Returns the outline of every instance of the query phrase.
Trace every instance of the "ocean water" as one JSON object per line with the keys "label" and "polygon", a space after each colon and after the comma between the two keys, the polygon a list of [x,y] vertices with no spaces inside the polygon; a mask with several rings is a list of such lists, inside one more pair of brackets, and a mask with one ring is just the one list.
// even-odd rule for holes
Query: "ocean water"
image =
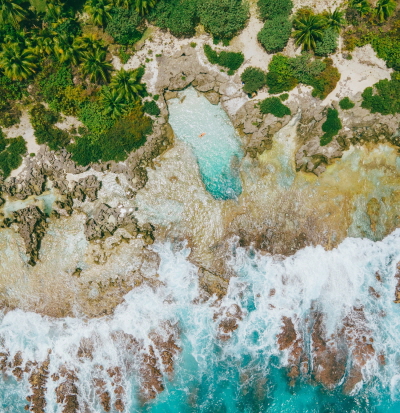
{"label": "ocean water", "polygon": [[[142,286],[131,291],[111,316],[87,320],[71,318],[55,319],[17,310],[2,313],[0,323],[0,353],[6,353],[10,361],[19,353],[23,359],[22,368],[30,361],[42,362],[49,358],[49,377],[61,371],[64,365],[77,376],[79,411],[103,412],[99,398],[93,390],[94,379],[104,379],[113,404],[116,399],[113,382],[105,371],[116,366],[122,370],[123,399],[127,412],[332,412],[397,412],[400,408],[400,331],[399,304],[394,303],[396,263],[400,261],[400,229],[379,242],[348,238],[337,249],[326,251],[320,247],[308,247],[285,259],[263,256],[254,251],[233,246],[230,264],[238,276],[231,279],[227,295],[219,302],[213,297],[205,301],[198,300],[199,290],[196,267],[187,260],[190,250],[185,245],[157,244],[152,248],[161,256],[158,287]],[[375,354],[363,367],[363,383],[350,395],[343,394],[343,381],[333,390],[327,390],[313,381],[309,373],[303,375],[294,386],[290,386],[287,375],[288,355],[277,347],[277,335],[281,332],[283,316],[298,319],[306,342],[310,312],[316,309],[323,314],[327,333],[341,329],[344,317],[355,307],[363,306],[365,327],[374,341]],[[118,333],[129,334],[142,343],[144,352],[152,344],[149,337],[154,330],[166,335],[168,330],[162,327],[167,322],[179,331],[177,341],[180,350],[176,356],[172,378],[164,371],[163,380],[166,389],[151,401],[144,404],[140,396],[140,359],[112,338]],[[1,375],[0,396],[0,412],[21,412],[30,393],[27,375],[20,381],[16,380],[7,366]],[[234,313],[238,307],[243,315],[230,339],[224,341],[219,338],[219,322],[227,312]],[[62,406],[56,404],[55,388],[60,383],[48,378],[45,413],[62,412]],[[94,344],[91,357],[78,357],[79,346],[84,338]],[[386,363],[382,366],[377,359],[377,354],[384,354]],[[370,286],[379,294],[379,299],[370,295]],[[350,356],[345,376],[352,362]]]}
{"label": "ocean water", "polygon": [[190,146],[197,161],[204,185],[214,198],[223,200],[230,199],[236,199],[242,191],[239,173],[239,161],[243,156],[239,138],[226,112],[218,105],[213,105],[193,88],[190,87],[178,94],[178,98],[168,100],[169,121],[177,137]]}

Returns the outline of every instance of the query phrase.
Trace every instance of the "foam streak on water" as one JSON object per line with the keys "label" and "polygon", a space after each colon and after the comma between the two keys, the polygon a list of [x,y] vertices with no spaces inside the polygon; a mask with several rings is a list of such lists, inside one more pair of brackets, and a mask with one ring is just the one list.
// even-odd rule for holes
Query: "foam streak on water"
{"label": "foam streak on water", "polygon": [[[393,303],[396,280],[394,276],[400,257],[400,229],[380,242],[348,238],[336,250],[326,251],[320,247],[307,247],[292,257],[280,259],[235,247],[230,262],[239,277],[231,279],[227,295],[219,303],[212,297],[208,301],[198,300],[197,268],[187,261],[189,249],[168,244],[153,247],[161,256],[159,286],[142,286],[131,291],[112,316],[88,320],[70,318],[53,319],[17,310],[3,314],[0,323],[0,353],[8,353],[8,360],[13,360],[20,351],[23,359],[22,369],[28,360],[42,362],[49,358],[49,375],[58,374],[64,365],[78,377],[78,398],[81,411],[102,412],[99,398],[93,390],[93,381],[103,379],[114,403],[116,397],[115,386],[105,371],[116,366],[121,369],[126,411],[177,412],[333,412],[398,411],[400,396],[399,362],[400,358],[400,333],[399,304]],[[363,309],[366,324],[374,340],[375,356],[368,361],[363,369],[364,380],[351,396],[343,394],[341,387],[330,391],[324,390],[305,377],[293,388],[289,387],[284,366],[288,363],[287,354],[278,350],[277,337],[282,327],[282,316],[297,319],[306,340],[310,312],[317,310],[323,314],[328,335],[340,329],[344,318],[355,307]],[[140,386],[140,352],[146,352],[151,344],[151,332],[167,333],[166,321],[179,330],[178,344],[181,349],[175,361],[174,374],[170,377],[164,372],[165,390],[152,402],[142,405],[137,391]],[[26,374],[18,383],[6,367],[0,386],[0,412],[22,411],[29,388]],[[241,321],[229,340],[221,342],[219,323],[227,313],[233,313],[241,308]],[[48,379],[46,396],[46,412],[61,412],[54,393],[57,383]],[[139,354],[127,349],[113,338],[122,332],[135,338],[142,346]],[[77,356],[83,339],[89,340],[92,348],[90,357]],[[386,364],[381,366],[376,359],[378,354],[385,354]],[[379,298],[371,294],[371,286],[379,294]]]}

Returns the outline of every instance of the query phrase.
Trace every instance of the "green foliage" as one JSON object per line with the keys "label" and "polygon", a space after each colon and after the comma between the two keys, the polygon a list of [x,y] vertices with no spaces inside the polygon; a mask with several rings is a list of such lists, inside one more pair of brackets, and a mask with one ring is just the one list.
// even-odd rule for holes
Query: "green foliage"
{"label": "green foliage", "polygon": [[263,27],[257,36],[258,40],[264,47],[268,53],[275,53],[282,50],[286,45],[289,39],[292,29],[292,22],[285,16],[279,15],[266,21]]}
{"label": "green foliage", "polygon": [[4,44],[0,53],[0,68],[4,71],[5,75],[12,80],[16,80],[18,81],[27,79],[33,75],[37,70],[37,56],[33,52],[33,51],[16,43],[8,43]]}
{"label": "green foliage", "polygon": [[334,29],[330,28],[327,28],[323,33],[321,40],[316,42],[315,54],[319,56],[327,56],[335,52],[337,48],[338,42],[338,34]]}
{"label": "green foliage", "polygon": [[293,7],[293,3],[292,0],[258,0],[259,15],[262,20],[271,19],[276,18],[274,17],[281,16],[286,17],[290,15]]}
{"label": "green foliage", "polygon": [[290,109],[285,105],[282,102],[280,98],[276,97],[270,97],[260,102],[259,106],[261,113],[266,114],[272,114],[277,117],[281,118],[285,116],[286,115],[290,115],[291,113]]}
{"label": "green foliage", "polygon": [[396,1],[394,0],[378,0],[376,4],[376,6],[374,10],[374,15],[379,22],[383,22],[389,18],[391,16],[392,16],[396,8]]}
{"label": "green foliage", "polygon": [[3,25],[9,24],[15,27],[17,27],[19,23],[23,20],[26,15],[26,10],[20,5],[18,0],[0,0],[0,24]]}
{"label": "green foliage", "polygon": [[104,107],[98,102],[85,102],[82,107],[79,114],[79,118],[82,122],[89,130],[90,132],[95,134],[99,134],[108,129],[112,127],[115,122],[108,116],[104,112]]}
{"label": "green foliage", "polygon": [[287,93],[285,93],[281,95],[278,97],[282,100],[280,101],[285,101],[289,98],[289,94]]}
{"label": "green foliage", "polygon": [[347,110],[352,109],[355,105],[355,103],[351,101],[347,96],[339,101],[339,105],[342,110]]}
{"label": "green foliage", "polygon": [[269,65],[269,70],[266,76],[266,83],[269,89],[269,93],[276,94],[292,90],[298,83],[298,79],[294,75],[293,70],[288,57],[281,55],[274,55]]}
{"label": "green foliage", "polygon": [[106,51],[99,48],[94,49],[96,50],[86,52],[83,56],[83,61],[81,65],[81,70],[83,75],[88,77],[90,81],[94,83],[98,82],[102,82],[107,83],[110,77],[110,72],[113,68],[111,63],[106,60]]}
{"label": "green foliage", "polygon": [[57,102],[59,99],[58,97],[65,88],[69,86],[73,86],[73,76],[70,67],[66,65],[55,65],[57,66],[49,67],[38,79],[38,83],[40,88],[40,92],[46,102],[53,104],[55,110],[59,111]]}
{"label": "green foliage", "polygon": [[123,69],[119,70],[113,77],[110,84],[111,87],[116,90],[119,95],[128,103],[134,100],[145,90],[145,86],[139,82],[144,73],[143,68],[139,68],[139,69],[127,71]]}
{"label": "green foliage", "polygon": [[247,67],[241,75],[241,79],[244,84],[243,91],[248,94],[252,94],[260,89],[265,85],[266,81],[266,76],[265,72],[258,68],[252,67]]}
{"label": "green foliage", "polygon": [[248,5],[241,0],[202,0],[198,2],[198,10],[200,21],[208,32],[215,38],[220,39],[231,39],[241,31],[245,27],[249,14]]}
{"label": "green foliage", "polygon": [[333,32],[339,33],[342,27],[345,25],[346,21],[344,17],[344,12],[338,8],[337,7],[334,11],[330,10],[323,13],[322,15],[325,21],[325,29],[329,29],[335,31]]}
{"label": "green foliage", "polygon": [[326,121],[322,124],[322,129],[325,133],[320,140],[320,146],[324,146],[328,144],[332,141],[333,137],[337,135],[342,128],[342,124],[340,120],[338,115],[338,111],[335,109],[328,108]]}
{"label": "green foliage", "polygon": [[77,137],[75,143],[68,146],[68,150],[72,153],[72,159],[81,165],[87,165],[92,162],[107,161],[122,161],[126,159],[131,151],[137,149],[145,143],[147,135],[151,133],[152,129],[152,122],[150,118],[144,115],[143,110],[140,105],[135,105],[129,114],[115,122],[113,126],[104,132],[97,134],[87,134],[81,137]]}
{"label": "green foliage", "polygon": [[84,8],[85,12],[88,14],[92,22],[96,25],[100,26],[105,27],[111,18],[111,14],[110,12],[113,6],[112,2],[109,0],[89,0],[85,3]]}
{"label": "green foliage", "polygon": [[317,41],[321,41],[326,24],[326,20],[320,15],[315,15],[311,13],[301,14],[296,17],[293,22],[294,29],[293,36],[295,37],[297,45],[302,45],[304,51],[315,50]]}
{"label": "green foliage", "polygon": [[385,35],[383,36],[377,36],[372,39],[371,43],[378,56],[379,57],[386,61],[387,66],[396,70],[400,70],[400,40],[398,36],[389,36]]}
{"label": "green foliage", "polygon": [[312,96],[320,98],[322,100],[330,94],[336,87],[337,83],[340,79],[340,74],[337,68],[333,66],[333,62],[331,58],[327,58],[323,61],[327,67],[308,84],[314,88]]}
{"label": "green foliage", "polygon": [[59,120],[59,115],[55,112],[51,110],[47,110],[42,104],[37,104],[30,110],[31,123],[35,131],[34,134],[36,138],[36,142],[39,144],[47,144],[51,150],[57,150],[66,147],[70,141],[70,135],[65,131],[57,128],[53,125]]}
{"label": "green foliage", "polygon": [[153,13],[152,21],[153,19],[156,25],[163,29],[169,29],[171,33],[177,37],[192,37],[195,33],[195,27],[198,21],[197,12],[197,0],[161,0],[157,5]]}
{"label": "green foliage", "polygon": [[143,106],[143,108],[144,112],[150,115],[157,116],[159,116],[160,112],[160,110],[158,106],[154,100],[150,101],[146,101]]}
{"label": "green foliage", "polygon": [[331,59],[325,59],[322,61],[318,59],[313,59],[311,54],[307,53],[303,54],[294,58],[289,58],[282,55],[274,55],[269,65],[269,71],[266,76],[266,81],[270,94],[276,94],[291,90],[299,83],[307,84],[314,88],[312,95],[323,99],[334,89],[340,77],[338,70],[334,67]]}
{"label": "green foliage", "polygon": [[392,80],[384,79],[375,84],[373,88],[369,87],[365,89],[362,95],[363,98],[362,107],[371,111],[371,113],[379,113],[386,115],[400,113],[400,76],[397,74],[392,74]]}
{"label": "green foliage", "polygon": [[111,10],[111,18],[106,28],[106,32],[111,35],[114,39],[116,43],[124,45],[134,44],[136,42],[141,38],[142,34],[137,28],[141,22],[141,18],[137,12],[133,10],[127,10],[122,8],[116,7]]}
{"label": "green foliage", "polygon": [[210,63],[219,65],[225,67],[229,69],[228,74],[231,74],[241,66],[244,61],[244,57],[243,53],[239,52],[230,52],[222,51],[219,53],[213,50],[207,43],[204,47],[204,52]]}
{"label": "green foliage", "polygon": [[313,59],[312,54],[303,52],[301,55],[294,58],[289,58],[289,63],[292,69],[293,76],[297,78],[299,82],[308,85],[312,85],[315,80],[326,68],[326,64],[322,61],[318,59]]}
{"label": "green foliage", "polygon": [[25,140],[21,137],[13,138],[6,139],[2,131],[0,129],[0,175],[6,178],[10,175],[11,171],[17,168],[21,165],[22,161],[22,155],[26,154],[27,149]]}
{"label": "green foliage", "polygon": [[23,83],[11,80],[7,77],[1,74],[0,75],[0,125],[7,128],[13,126],[14,124],[18,123],[21,115],[21,111],[19,110],[15,101],[22,99],[23,95],[26,94],[26,85]]}

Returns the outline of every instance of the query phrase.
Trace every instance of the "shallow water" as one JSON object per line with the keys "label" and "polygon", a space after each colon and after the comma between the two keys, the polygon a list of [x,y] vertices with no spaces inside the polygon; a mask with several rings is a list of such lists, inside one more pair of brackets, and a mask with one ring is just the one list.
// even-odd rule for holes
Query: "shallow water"
{"label": "shallow water", "polygon": [[169,121],[177,137],[190,146],[198,162],[199,168],[205,187],[215,198],[224,200],[237,198],[242,190],[238,169],[239,161],[243,155],[240,146],[240,141],[235,130],[226,113],[219,105],[213,105],[193,88],[190,87],[178,94],[178,98],[169,100],[168,107],[170,115]]}

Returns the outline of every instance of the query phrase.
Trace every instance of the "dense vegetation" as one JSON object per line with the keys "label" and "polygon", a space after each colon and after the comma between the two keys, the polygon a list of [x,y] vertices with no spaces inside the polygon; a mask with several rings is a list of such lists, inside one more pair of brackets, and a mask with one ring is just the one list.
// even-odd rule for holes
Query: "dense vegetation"
{"label": "dense vegetation", "polygon": [[27,152],[26,144],[25,140],[21,137],[14,138],[10,138],[6,139],[3,133],[0,128],[0,173],[5,179],[10,175],[11,171],[17,168],[21,165],[22,161],[22,156]]}
{"label": "dense vegetation", "polygon": [[352,109],[355,105],[355,103],[351,101],[347,96],[339,101],[339,105],[342,110],[347,110]]}
{"label": "dense vegetation", "polygon": [[266,76],[265,72],[258,68],[252,67],[247,67],[241,75],[241,79],[244,84],[243,89],[245,93],[250,94],[256,92],[263,87],[266,83]]}
{"label": "dense vegetation", "polygon": [[269,65],[269,70],[266,76],[266,83],[271,94],[276,94],[292,90],[299,82],[313,87],[312,95],[323,99],[334,89],[340,77],[338,70],[334,67],[331,59],[326,59],[322,60],[313,58],[312,54],[308,53],[304,53],[294,58],[289,58],[280,54],[274,55],[272,60]]}
{"label": "dense vegetation", "polygon": [[239,52],[238,53],[234,52],[221,51],[219,53],[214,50],[207,44],[204,47],[204,51],[206,56],[210,63],[219,65],[224,67],[228,69],[228,74],[231,75],[242,65],[244,61],[244,57],[243,53]]}
{"label": "dense vegetation", "polygon": [[275,53],[283,50],[287,43],[290,37],[292,29],[292,24],[290,20],[285,16],[278,15],[278,16],[271,19],[266,22],[261,30],[258,34],[258,40],[264,47],[268,53]]}
{"label": "dense vegetation", "polygon": [[280,118],[284,117],[286,115],[290,115],[291,113],[290,109],[285,105],[282,102],[280,98],[276,97],[270,97],[260,102],[259,106],[261,113],[266,114],[272,114],[277,117]]}
{"label": "dense vegetation", "polygon": [[320,140],[320,146],[324,146],[328,144],[332,141],[333,137],[337,135],[342,128],[342,124],[339,118],[337,109],[328,108],[327,113],[327,117],[326,121],[322,125],[322,129],[324,133]]}

